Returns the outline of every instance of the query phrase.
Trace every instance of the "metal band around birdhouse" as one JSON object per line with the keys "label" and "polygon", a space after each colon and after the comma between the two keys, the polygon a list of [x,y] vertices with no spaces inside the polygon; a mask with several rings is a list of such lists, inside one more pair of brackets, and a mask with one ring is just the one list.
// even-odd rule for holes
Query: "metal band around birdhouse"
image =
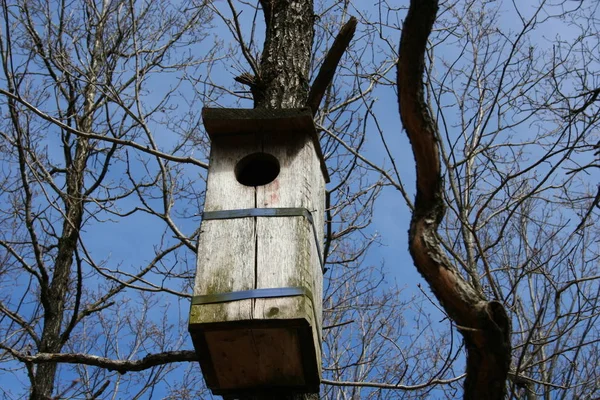
{"label": "metal band around birdhouse", "polygon": [[253,217],[293,217],[300,216],[304,217],[310,222],[314,236],[318,256],[322,272],[325,273],[325,266],[313,217],[311,212],[305,208],[250,208],[248,209],[227,210],[211,211],[205,211],[203,214],[203,220],[210,220],[229,219]]}
{"label": "metal band around birdhouse", "polygon": [[[265,288],[213,294],[192,296],[192,300],[191,305],[201,305],[222,303],[252,299],[275,298],[287,297],[304,296],[308,298],[311,303],[313,312],[313,316],[316,324],[319,321],[316,310],[312,293],[307,287],[285,287],[283,288]],[[319,346],[322,343],[321,332],[317,331],[319,338]]]}
{"label": "metal band around birdhouse", "polygon": [[286,287],[284,288],[270,288],[256,289],[232,292],[214,294],[193,296],[192,301],[192,305],[197,305],[212,304],[228,302],[252,299],[271,298],[284,297],[305,296],[309,298],[314,307],[314,302],[312,294],[308,288],[302,287]]}

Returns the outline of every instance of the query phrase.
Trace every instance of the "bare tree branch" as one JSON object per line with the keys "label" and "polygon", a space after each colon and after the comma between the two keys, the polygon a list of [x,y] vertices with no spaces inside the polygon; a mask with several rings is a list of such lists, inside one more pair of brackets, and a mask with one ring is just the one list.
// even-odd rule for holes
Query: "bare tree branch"
{"label": "bare tree branch", "polygon": [[18,102],[26,107],[40,117],[47,121],[52,123],[68,132],[87,139],[94,139],[130,147],[145,153],[164,159],[171,161],[192,164],[207,169],[208,164],[191,157],[179,157],[159,151],[132,141],[96,134],[89,132],[84,132],[74,128],[51,116],[43,112],[33,105],[24,99],[3,89],[0,89],[0,94],[4,95]]}
{"label": "bare tree branch", "polygon": [[34,356],[27,355],[16,352],[10,352],[14,357],[22,361],[35,364],[52,363],[59,363],[87,365],[106,369],[110,371],[115,371],[124,374],[128,372],[137,372],[168,364],[180,362],[198,362],[198,357],[194,350],[180,350],[147,355],[143,358],[138,360],[118,360],[86,354],[52,353],[38,353]]}

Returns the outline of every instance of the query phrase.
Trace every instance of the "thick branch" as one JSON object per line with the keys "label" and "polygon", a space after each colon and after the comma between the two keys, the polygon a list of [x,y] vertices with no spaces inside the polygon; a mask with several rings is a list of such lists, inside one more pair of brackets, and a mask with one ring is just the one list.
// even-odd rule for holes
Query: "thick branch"
{"label": "thick branch", "polygon": [[425,388],[429,388],[433,386],[453,383],[465,377],[465,374],[460,376],[444,380],[440,379],[433,379],[424,383],[415,385],[408,385],[392,384],[372,382],[337,381],[325,379],[321,382],[326,385],[348,387],[368,387],[382,389],[400,390],[409,391],[420,390]]}
{"label": "thick branch", "polygon": [[319,106],[326,91],[333,79],[338,65],[342,57],[349,45],[354,35],[358,21],[355,17],[351,17],[341,29],[328,52],[310,89],[307,102],[307,106],[311,108],[314,116],[317,113]]}
{"label": "thick branch", "polygon": [[11,352],[13,356],[21,361],[37,364],[52,363],[58,363],[77,364],[93,366],[106,369],[110,371],[116,371],[122,374],[129,372],[146,370],[160,365],[169,364],[176,362],[198,362],[198,357],[195,352],[190,350],[186,351],[174,351],[152,354],[138,360],[118,360],[86,354],[76,353],[71,354],[67,353],[39,353],[35,355],[27,355],[15,352]]}
{"label": "thick branch", "polygon": [[442,250],[437,234],[437,228],[444,215],[443,187],[437,138],[437,126],[425,102],[423,84],[426,45],[438,10],[438,0],[412,0],[403,28],[399,56],[397,81],[401,120],[411,143],[416,163],[417,177],[416,199],[409,235],[409,246],[415,265],[430,287],[448,314],[456,324],[464,337],[467,350],[467,372],[464,395],[464,399],[504,399],[511,354],[510,343],[510,322],[503,305],[495,301],[487,302],[483,295],[464,279]]}

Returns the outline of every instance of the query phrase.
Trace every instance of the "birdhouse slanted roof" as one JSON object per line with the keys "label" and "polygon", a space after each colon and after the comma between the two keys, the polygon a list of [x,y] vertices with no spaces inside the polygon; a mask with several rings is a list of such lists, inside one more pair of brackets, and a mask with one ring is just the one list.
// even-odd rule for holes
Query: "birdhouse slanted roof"
{"label": "birdhouse slanted roof", "polygon": [[325,182],[330,181],[322,151],[320,146],[319,139],[314,123],[312,113],[309,108],[287,109],[249,109],[227,108],[205,108],[201,111],[205,128],[212,141],[217,137],[243,135],[260,132],[265,133],[279,133],[289,135],[296,135],[301,134],[308,135],[312,141],[319,159]]}

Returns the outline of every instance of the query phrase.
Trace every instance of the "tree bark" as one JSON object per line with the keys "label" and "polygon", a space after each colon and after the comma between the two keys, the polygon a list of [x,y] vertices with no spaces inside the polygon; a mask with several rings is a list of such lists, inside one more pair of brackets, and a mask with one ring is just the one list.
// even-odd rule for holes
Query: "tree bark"
{"label": "tree bark", "polygon": [[[53,275],[50,284],[42,286],[41,300],[44,310],[44,322],[39,349],[39,353],[60,353],[68,338],[68,330],[62,333],[65,314],[65,308],[71,277],[73,261],[80,233],[84,210],[83,195],[84,176],[89,152],[89,138],[77,138],[74,158],[68,168],[66,183],[67,189],[64,196],[65,208],[65,218],[60,237]],[[56,362],[51,362],[38,365],[35,372],[30,400],[41,400],[50,398],[54,389],[57,366]],[[91,121],[84,117],[81,128],[88,132],[91,127]],[[75,291],[82,290],[78,286]]]}
{"label": "tree bark", "polygon": [[464,388],[464,399],[503,399],[506,395],[506,382],[511,361],[510,320],[502,304],[496,301],[487,301],[484,295],[467,282],[448,258],[440,246],[437,229],[444,215],[443,187],[437,138],[437,126],[425,102],[423,82],[426,44],[438,11],[438,0],[411,0],[409,10],[404,23],[400,46],[397,79],[400,116],[413,150],[416,164],[417,178],[415,208],[411,221],[409,235],[409,248],[416,267],[463,336],[467,352],[466,378]]}
{"label": "tree bark", "polygon": [[[44,308],[44,322],[39,349],[39,353],[60,353],[69,337],[72,326],[64,327],[67,297],[70,291],[75,292],[74,296],[79,297],[82,289],[78,284],[74,289],[69,287],[71,279],[74,258],[80,236],[84,210],[84,185],[85,173],[90,152],[90,140],[85,137],[77,137],[75,141],[75,148],[73,156],[67,157],[66,190],[62,197],[64,202],[64,220],[58,244],[58,248],[53,270],[53,274],[49,284],[43,284],[41,292],[41,302]],[[84,132],[91,132],[93,124],[94,99],[96,94],[96,74],[100,65],[100,55],[95,52],[91,64],[90,81],[84,91],[83,116],[76,118],[77,129]],[[31,400],[42,400],[50,398],[54,389],[57,367],[58,363],[51,362],[37,365],[32,385]],[[100,38],[97,34],[95,44],[98,49]]]}
{"label": "tree bark", "polygon": [[[260,0],[263,11],[266,28],[265,40],[259,67],[259,76],[253,78],[253,82],[251,86],[255,108],[279,109],[305,107],[309,91],[309,72],[314,31],[313,0]],[[319,394],[299,394],[291,393],[274,396],[243,396],[242,400],[315,400],[319,399]]]}
{"label": "tree bark", "polygon": [[253,93],[256,108],[295,108],[305,106],[309,90],[309,72],[314,31],[313,0],[294,0],[290,1],[274,0],[261,0],[265,20],[266,30],[265,40],[259,67],[259,76],[257,80],[257,86]]}

